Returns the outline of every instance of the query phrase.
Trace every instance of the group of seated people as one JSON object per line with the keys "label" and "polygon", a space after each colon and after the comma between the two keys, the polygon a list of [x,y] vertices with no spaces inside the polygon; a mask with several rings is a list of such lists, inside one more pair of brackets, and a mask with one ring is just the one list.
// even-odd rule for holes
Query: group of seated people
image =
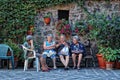
{"label": "group of seated people", "polygon": [[[73,65],[73,69],[78,69],[78,70],[80,69],[80,65],[83,54],[84,56],[85,50],[84,46],[83,44],[79,42],[79,37],[77,36],[73,36],[72,42],[70,45],[66,40],[66,39],[65,35],[61,34],[59,39],[56,43],[53,39],[53,35],[52,34],[48,34],[47,36],[47,40],[45,42],[44,40],[43,47],[44,50],[40,56],[40,60],[42,67],[41,66],[42,71],[48,71],[52,69],[48,67],[46,63],[46,58],[49,57],[52,59],[53,63],[53,69],[57,69],[56,62],[56,55],[59,55],[60,59],[63,64],[65,68],[65,70],[68,70],[69,68],[68,63],[69,65],[69,59],[70,55],[72,55]],[[34,49],[32,36],[28,35],[26,38],[27,41],[24,43],[24,46],[30,49]],[[29,54],[28,52],[28,56],[31,56],[30,52]],[[76,59],[78,60],[76,64]]]}

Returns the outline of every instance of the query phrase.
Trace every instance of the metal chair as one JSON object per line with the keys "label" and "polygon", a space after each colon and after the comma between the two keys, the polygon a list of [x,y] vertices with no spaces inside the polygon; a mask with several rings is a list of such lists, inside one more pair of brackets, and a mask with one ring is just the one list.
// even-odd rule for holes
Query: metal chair
{"label": "metal chair", "polygon": [[[31,59],[35,59],[36,60],[36,64],[37,72],[40,70],[40,66],[39,59],[36,55],[36,54],[35,50],[33,50],[26,48],[23,44],[22,46],[24,53],[25,62],[24,63],[24,70],[25,72],[28,68],[28,60]],[[32,52],[33,54],[34,55],[30,57],[26,55],[30,53],[27,52]]]}
{"label": "metal chair", "polygon": [[93,67],[96,67],[95,60],[95,58],[93,54],[93,50],[91,46],[90,42],[89,40],[89,44],[86,48],[85,46],[86,54],[84,58],[85,62],[85,66],[88,67],[89,65],[87,64],[92,63]]}
{"label": "metal chair", "polygon": [[[12,65],[12,69],[14,69],[14,61],[13,50],[11,49],[12,48],[5,44],[0,44],[0,59],[7,59],[11,61]],[[12,54],[8,56],[7,54],[9,50],[11,53]]]}

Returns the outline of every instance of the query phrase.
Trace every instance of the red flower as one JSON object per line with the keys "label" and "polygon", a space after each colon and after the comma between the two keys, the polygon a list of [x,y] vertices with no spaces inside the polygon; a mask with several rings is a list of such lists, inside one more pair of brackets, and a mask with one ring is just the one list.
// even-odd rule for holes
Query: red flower
{"label": "red flower", "polygon": [[78,27],[77,29],[76,27],[75,32],[78,33],[79,31]]}
{"label": "red flower", "polygon": [[58,22],[56,26],[56,30],[57,30],[59,34],[70,34],[71,30],[70,29],[70,25],[65,22],[67,21],[63,20],[62,20],[58,21]]}
{"label": "red flower", "polygon": [[70,29],[70,25],[68,23],[66,26],[65,24],[66,29]]}

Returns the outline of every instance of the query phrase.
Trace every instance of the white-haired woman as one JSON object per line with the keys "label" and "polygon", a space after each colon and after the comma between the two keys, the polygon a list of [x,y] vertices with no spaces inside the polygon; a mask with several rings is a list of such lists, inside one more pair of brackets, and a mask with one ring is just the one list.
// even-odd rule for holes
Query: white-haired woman
{"label": "white-haired woman", "polygon": [[[69,61],[69,47],[65,39],[65,37],[66,36],[62,35],[60,36],[60,40],[56,46],[58,49],[58,54],[60,58],[61,61],[65,67],[65,70],[68,70],[69,69],[68,65]],[[65,59],[64,57],[65,55]]]}
{"label": "white-haired woman", "polygon": [[56,54],[55,50],[54,50],[56,45],[54,41],[52,40],[53,38],[52,34],[48,34],[47,37],[47,41],[45,41],[43,45],[44,51],[42,55],[42,57],[44,60],[45,62],[46,57],[50,57],[53,61],[53,68],[56,69]]}
{"label": "white-haired woman", "polygon": [[[73,69],[77,69],[76,68],[79,70],[80,69],[80,65],[82,57],[85,51],[84,45],[79,42],[79,37],[78,36],[74,36],[73,39],[73,41],[71,42],[73,42],[70,47],[71,49],[73,62],[74,66]],[[76,65],[76,58],[78,55],[78,63]]]}

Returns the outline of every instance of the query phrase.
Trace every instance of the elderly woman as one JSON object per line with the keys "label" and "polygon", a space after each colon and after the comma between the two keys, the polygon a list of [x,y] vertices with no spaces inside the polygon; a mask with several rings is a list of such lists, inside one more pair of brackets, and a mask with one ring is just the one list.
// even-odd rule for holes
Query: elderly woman
{"label": "elderly woman", "polygon": [[[76,68],[79,70],[80,69],[80,65],[82,57],[85,51],[84,45],[79,42],[78,43],[79,39],[78,36],[74,36],[73,38],[73,42],[70,47],[71,47],[72,57],[74,66],[73,69],[77,69]],[[76,66],[76,58],[78,55],[78,62]]]}
{"label": "elderly woman", "polygon": [[[25,41],[23,45],[27,48],[33,50],[34,48],[33,41],[33,37],[30,35],[29,34],[26,38],[26,43]],[[29,56],[33,56],[33,52],[32,54],[29,50],[29,53],[28,51],[26,55]]]}
{"label": "elderly woman", "polygon": [[[33,41],[33,37],[30,35],[29,34],[26,38],[26,41],[23,45],[27,48],[33,50],[34,48]],[[49,71],[49,67],[47,66],[45,61],[44,60],[41,56],[41,55],[38,54],[38,57],[40,57],[40,59],[42,67],[42,71],[43,71],[46,72],[44,71]],[[25,55],[29,56],[33,56],[33,53],[29,52],[27,52],[29,53]],[[30,63],[31,65],[31,62]],[[29,66],[30,66],[30,65],[29,64]]]}
{"label": "elderly woman", "polygon": [[46,61],[46,57],[50,57],[53,61],[53,68],[56,69],[56,53],[54,49],[55,49],[55,45],[56,45],[54,41],[52,40],[53,38],[52,34],[48,34],[47,37],[47,41],[45,41],[43,45],[44,51],[42,55],[43,59],[45,60],[43,61]]}
{"label": "elderly woman", "polygon": [[[60,40],[56,46],[58,49],[58,54],[60,58],[61,61],[65,67],[65,71],[66,70],[70,69],[68,68],[69,58],[69,47],[65,39],[65,37],[66,36],[62,35],[60,36]],[[65,55],[65,59],[64,57]]]}

